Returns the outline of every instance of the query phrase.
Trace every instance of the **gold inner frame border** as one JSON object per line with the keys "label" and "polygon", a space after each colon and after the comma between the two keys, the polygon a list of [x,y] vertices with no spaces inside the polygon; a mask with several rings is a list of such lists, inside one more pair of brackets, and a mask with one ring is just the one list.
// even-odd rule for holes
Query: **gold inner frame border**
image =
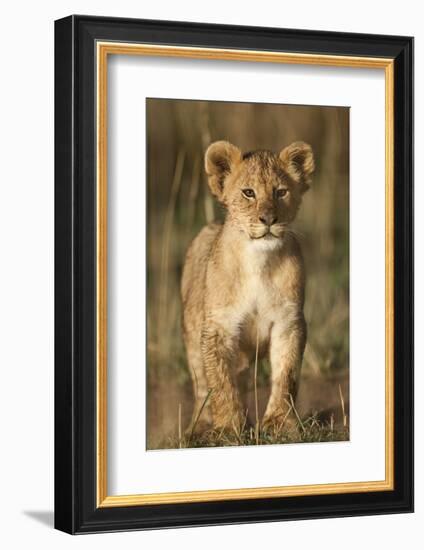
{"label": "gold inner frame border", "polygon": [[[96,98],[97,102],[97,144],[96,157],[97,175],[96,180],[97,196],[96,215],[97,248],[96,261],[97,287],[96,306],[97,329],[96,342],[96,373],[97,387],[96,434],[97,507],[139,506],[153,504],[167,504],[315,495],[384,491],[394,490],[394,265],[394,60],[390,58],[381,58],[243,50],[97,41],[96,46],[97,80]],[[129,55],[257,62],[360,68],[384,69],[385,76],[385,303],[385,480],[325,484],[225,489],[179,492],[120,495],[109,496],[107,490],[107,64],[109,55]]]}

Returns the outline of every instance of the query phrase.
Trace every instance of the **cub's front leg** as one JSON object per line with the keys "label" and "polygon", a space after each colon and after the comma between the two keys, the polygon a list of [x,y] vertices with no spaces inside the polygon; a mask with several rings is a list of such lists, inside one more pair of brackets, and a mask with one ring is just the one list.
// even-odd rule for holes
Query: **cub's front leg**
{"label": "cub's front leg", "polygon": [[203,362],[209,390],[211,390],[210,399],[214,428],[235,430],[240,433],[243,422],[242,406],[235,378],[235,366],[238,355],[238,337],[218,323],[208,320],[204,322],[201,339]]}
{"label": "cub's front leg", "polygon": [[295,419],[293,411],[289,413],[290,405],[296,398],[302,361],[306,340],[306,324],[302,312],[296,312],[283,321],[275,323],[271,331],[270,346],[271,378],[271,392],[263,420],[263,427],[268,428],[272,427],[278,429],[292,426]]}

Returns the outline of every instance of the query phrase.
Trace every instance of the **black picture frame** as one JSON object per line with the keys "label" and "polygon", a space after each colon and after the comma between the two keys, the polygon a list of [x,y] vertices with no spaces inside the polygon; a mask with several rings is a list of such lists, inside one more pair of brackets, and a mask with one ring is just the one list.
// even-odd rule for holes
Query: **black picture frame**
{"label": "black picture frame", "polygon": [[[285,29],[168,22],[74,15],[55,22],[55,527],[71,534],[173,527],[241,523],[409,512],[413,511],[413,39],[409,37],[372,35]],[[101,508],[96,505],[96,188],[96,160],[95,45],[98,40],[287,52],[387,58],[394,59],[394,313],[394,491],[385,491],[241,500]]]}

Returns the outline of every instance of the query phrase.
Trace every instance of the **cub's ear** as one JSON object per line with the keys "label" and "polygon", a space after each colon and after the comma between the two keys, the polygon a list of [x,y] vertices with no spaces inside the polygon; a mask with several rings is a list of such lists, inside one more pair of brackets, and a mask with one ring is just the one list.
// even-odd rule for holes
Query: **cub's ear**
{"label": "cub's ear", "polygon": [[300,184],[302,193],[308,190],[311,182],[311,176],[314,171],[315,167],[314,157],[312,149],[310,145],[304,142],[295,142],[282,150],[279,155],[286,171],[293,180]]}
{"label": "cub's ear", "polygon": [[221,201],[226,176],[230,173],[234,166],[238,164],[242,159],[242,155],[240,150],[237,147],[226,141],[218,141],[211,144],[208,148],[205,154],[205,169],[208,176],[208,182],[212,193]]}

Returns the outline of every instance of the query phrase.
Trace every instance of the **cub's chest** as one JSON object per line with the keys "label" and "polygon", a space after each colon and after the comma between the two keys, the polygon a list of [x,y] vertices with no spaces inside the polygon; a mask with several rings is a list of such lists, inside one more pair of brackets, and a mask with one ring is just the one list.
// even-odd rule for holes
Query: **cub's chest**
{"label": "cub's chest", "polygon": [[271,310],[281,302],[282,298],[281,288],[278,287],[278,282],[273,279],[269,272],[251,269],[244,273],[243,279],[238,294],[239,304],[245,315],[250,315],[263,316],[271,312]]}
{"label": "cub's chest", "polygon": [[[247,348],[256,345],[256,339],[258,338],[260,346],[265,346],[269,340],[271,330],[274,323],[283,315],[285,299],[283,274],[281,270],[283,267],[260,256],[249,263],[245,264],[237,299],[237,307],[241,313],[240,332],[241,340]],[[280,268],[280,272],[275,271]]]}
{"label": "cub's chest", "polygon": [[284,266],[280,258],[276,255],[277,251],[257,250],[253,246],[245,249],[242,254],[241,271],[239,293],[240,306],[244,309],[246,314],[253,314],[264,315],[284,300]]}

